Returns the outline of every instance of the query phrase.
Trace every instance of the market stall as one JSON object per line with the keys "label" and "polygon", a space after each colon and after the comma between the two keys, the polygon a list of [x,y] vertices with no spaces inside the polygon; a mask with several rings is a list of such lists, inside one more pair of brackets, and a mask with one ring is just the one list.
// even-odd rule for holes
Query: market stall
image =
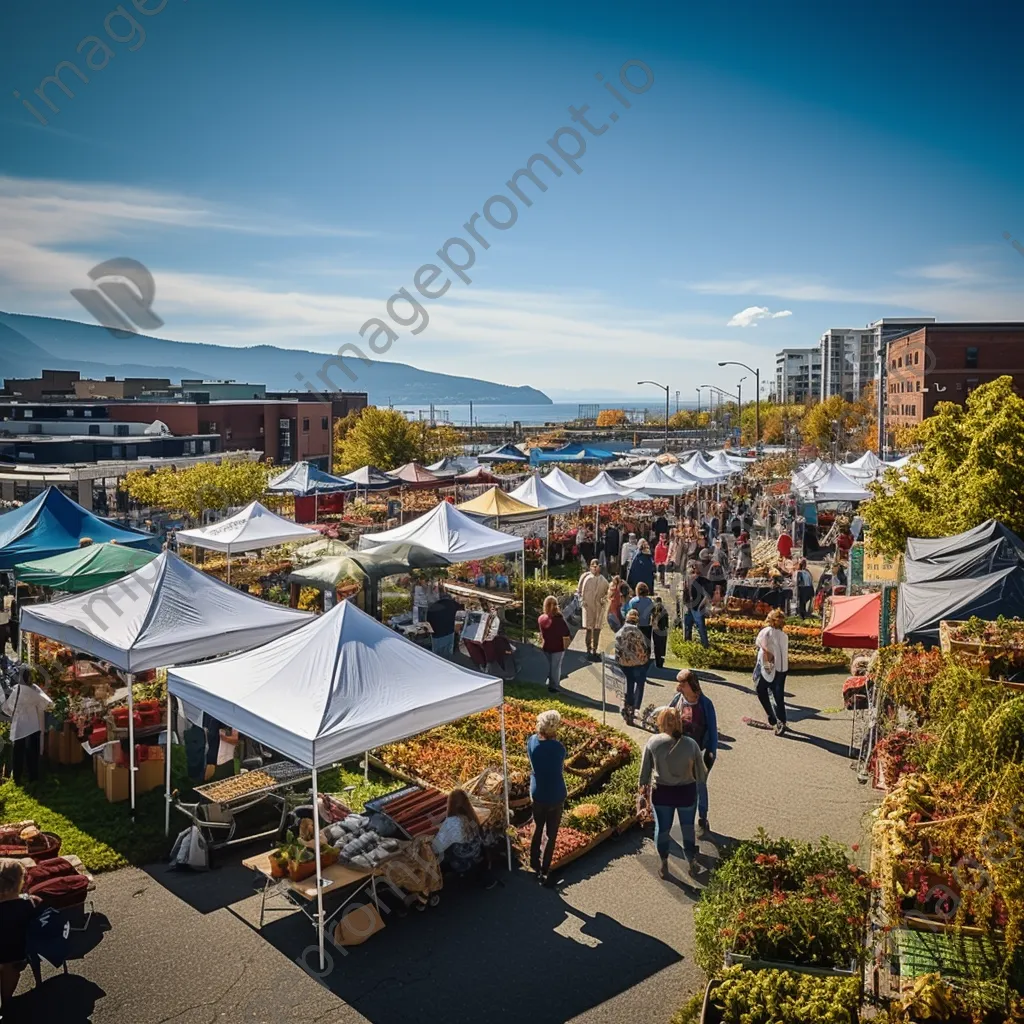
{"label": "market stall", "polygon": [[157,557],[156,552],[145,549],[126,547],[113,541],[89,545],[43,559],[19,563],[14,568],[15,578],[22,583],[73,593],[88,591],[119,579],[143,567]]}
{"label": "market stall", "polygon": [[515,445],[508,443],[492,451],[478,455],[477,460],[482,463],[526,463],[531,460]]}
{"label": "market stall", "polygon": [[88,538],[96,544],[113,541],[124,546],[158,552],[161,545],[160,537],[120,525],[111,520],[96,516],[66,496],[56,486],[49,486],[43,492],[20,507],[0,515],[0,569],[10,569],[19,563],[41,559],[77,549],[83,539]]}
{"label": "market stall", "polygon": [[[137,673],[245,649],[293,631],[310,620],[308,614],[256,599],[211,577],[170,552],[164,552],[143,568],[105,587],[48,604],[22,607],[20,618],[21,629],[60,642],[75,651],[83,651],[105,661],[127,676],[128,713],[125,720],[129,750],[129,789],[132,812],[135,806],[135,713],[132,691],[133,676]],[[170,761],[165,768],[170,779]]]}
{"label": "market stall", "polygon": [[231,581],[231,555],[296,542],[313,540],[319,536],[318,531],[300,525],[275,514],[255,500],[239,512],[221,521],[202,528],[180,531],[175,538],[177,546],[188,545],[225,553],[227,557],[227,583]]}
{"label": "market stall", "polygon": [[443,478],[418,462],[408,462],[388,472],[388,476],[399,482],[402,489],[435,489],[444,486],[445,482]]}
{"label": "market stall", "polygon": [[873,452],[869,450],[858,458],[842,465],[841,470],[845,475],[859,483],[866,483],[878,479],[888,466]]}
{"label": "market stall", "polygon": [[832,597],[827,621],[822,631],[822,642],[825,646],[843,649],[878,649],[881,609],[881,593],[872,593],[861,595]]}
{"label": "market stall", "polygon": [[665,472],[663,468],[652,462],[646,469],[622,482],[624,486],[640,491],[652,496],[676,496],[693,488],[694,484],[686,484],[674,479]]}
{"label": "market stall", "polygon": [[370,492],[397,489],[400,485],[396,480],[374,466],[367,465],[343,475],[343,478],[355,484],[355,494],[357,498],[361,489],[366,495]]}
{"label": "market stall", "polygon": [[457,505],[456,508],[475,519],[493,523],[496,528],[504,521],[513,523],[544,519],[550,514],[548,509],[529,504],[503,491],[495,485],[480,495]]}
{"label": "market stall", "polygon": [[870,499],[874,495],[859,483],[849,477],[837,465],[831,464],[825,467],[825,472],[811,481],[804,490],[811,493],[815,502],[857,502]]}
{"label": "market stall", "polygon": [[[249,652],[203,665],[172,670],[168,677],[168,697],[175,696],[263,744],[311,771],[314,808],[319,804],[318,770],[341,760],[490,708],[502,707],[502,681],[460,667],[422,650],[346,602],[300,629]],[[321,970],[324,965],[324,925],[323,886],[317,886],[317,925]],[[318,813],[314,815],[315,875],[322,878],[321,826]],[[505,804],[508,808],[506,764]]]}
{"label": "market stall", "polygon": [[297,522],[317,521],[319,512],[321,497],[328,497],[354,490],[356,485],[352,481],[329,474],[308,462],[304,461],[295,464],[268,482],[266,490],[271,493],[292,494],[296,500],[295,515]]}

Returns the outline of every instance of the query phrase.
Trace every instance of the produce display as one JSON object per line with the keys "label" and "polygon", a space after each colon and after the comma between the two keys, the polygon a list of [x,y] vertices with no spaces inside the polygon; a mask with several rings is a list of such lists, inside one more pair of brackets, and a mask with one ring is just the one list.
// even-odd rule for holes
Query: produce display
{"label": "produce display", "polygon": [[863,939],[871,884],[867,875],[849,861],[848,849],[825,838],[814,844],[785,839],[772,839],[761,829],[755,839],[739,844],[713,874],[695,911],[696,960],[711,978],[721,973],[727,951],[761,961],[846,970],[864,958]]}
{"label": "produce display", "polygon": [[[873,862],[879,885],[878,912],[891,929],[925,921],[948,936],[984,936],[998,952],[977,978],[964,967],[939,980],[951,983],[964,1008],[948,1019],[997,1021],[1022,1019],[1012,1009],[1023,984],[1017,954],[1024,940],[1024,811],[1024,696],[987,678],[990,654],[953,647],[946,652],[899,645],[882,651],[873,669],[882,700],[879,725],[881,737],[874,753],[877,781],[888,788],[872,827]],[[935,986],[904,976],[904,999],[930,1002]],[[1014,630],[994,624],[983,632],[988,638],[1005,637]],[[969,635],[982,634],[982,626],[964,624]],[[993,990],[1001,995],[993,1005]]]}
{"label": "produce display", "polygon": [[219,781],[196,787],[196,791],[212,802],[219,803],[226,802],[276,786],[277,782],[271,775],[259,770],[254,770]]}
{"label": "produce display", "polygon": [[710,1004],[712,1015],[706,1024],[848,1024],[856,1020],[860,998],[860,983],[857,977],[821,977],[778,970],[747,971],[737,966],[725,971],[720,982],[712,992]]}
{"label": "produce display", "polygon": [[[591,844],[598,835],[633,823],[639,766],[638,750],[628,737],[601,724],[577,708],[549,700],[538,701],[507,699],[504,706],[511,806],[525,806],[529,800],[529,766],[525,742],[535,731],[538,712],[554,707],[563,715],[558,737],[567,749],[565,775],[569,794],[554,865]],[[376,751],[383,764],[446,792],[484,776],[498,775],[501,767],[501,719],[498,709],[492,709]],[[532,822],[517,831],[517,846],[527,848],[532,834]],[[383,809],[390,815],[393,809],[386,804]]]}
{"label": "produce display", "polygon": [[402,827],[412,836],[434,836],[446,815],[447,805],[447,795],[433,788],[426,788],[404,795],[386,803],[383,810],[394,822]]}
{"label": "produce display", "polygon": [[[708,624],[709,648],[703,648],[695,632],[693,641],[686,641],[682,630],[673,628],[669,638],[670,651],[692,668],[716,668],[742,670],[752,670],[756,660],[756,634],[764,624],[763,619],[744,619],[736,617],[712,618]],[[821,644],[820,631],[803,626],[786,625],[786,631],[789,636],[789,671],[793,672],[843,668],[847,665],[848,659],[844,651],[825,647]]]}

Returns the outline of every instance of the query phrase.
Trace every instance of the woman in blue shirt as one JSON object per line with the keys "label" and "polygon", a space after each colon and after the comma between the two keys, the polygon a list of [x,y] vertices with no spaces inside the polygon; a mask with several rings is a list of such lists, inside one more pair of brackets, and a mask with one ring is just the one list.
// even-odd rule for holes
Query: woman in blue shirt
{"label": "woman in blue shirt", "polygon": [[[527,740],[527,751],[531,766],[530,789],[534,827],[530,855],[531,865],[541,885],[546,885],[555,847],[555,842],[567,794],[563,772],[566,751],[557,734],[561,719],[558,710],[547,710],[538,715],[536,733]],[[542,833],[547,833],[542,858],[541,851]]]}

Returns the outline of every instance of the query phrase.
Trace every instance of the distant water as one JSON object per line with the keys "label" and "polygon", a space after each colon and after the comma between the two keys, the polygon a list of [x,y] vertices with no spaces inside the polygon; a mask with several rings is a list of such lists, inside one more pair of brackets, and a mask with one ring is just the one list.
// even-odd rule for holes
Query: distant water
{"label": "distant water", "polygon": [[[624,409],[631,413],[635,412],[638,425],[642,423],[644,410],[648,409],[664,418],[664,401],[653,401],[621,399],[593,399],[588,402],[558,402],[548,405],[527,405],[473,404],[473,424],[483,426],[502,426],[507,423],[510,427],[516,422],[531,426],[572,421],[578,417],[581,405],[597,406],[601,409]],[[446,419],[454,425],[470,425],[470,407],[466,405],[434,405],[434,416],[439,420]],[[428,418],[431,407],[395,404],[395,408],[409,414],[414,418]],[[681,403],[681,408],[690,408],[694,403]],[[670,406],[670,411],[675,412],[674,399]]]}

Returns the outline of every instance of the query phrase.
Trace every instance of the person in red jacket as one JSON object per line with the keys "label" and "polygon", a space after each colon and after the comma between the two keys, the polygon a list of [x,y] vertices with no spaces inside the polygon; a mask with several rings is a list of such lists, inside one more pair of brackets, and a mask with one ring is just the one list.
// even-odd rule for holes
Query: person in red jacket
{"label": "person in red jacket", "polygon": [[659,537],[658,541],[654,551],[654,561],[660,580],[662,586],[666,586],[666,569],[669,559],[669,548],[667,535],[663,533]]}
{"label": "person in red jacket", "polygon": [[793,544],[791,536],[787,533],[782,533],[779,538],[777,544],[777,549],[781,558],[787,560],[791,557]]}

